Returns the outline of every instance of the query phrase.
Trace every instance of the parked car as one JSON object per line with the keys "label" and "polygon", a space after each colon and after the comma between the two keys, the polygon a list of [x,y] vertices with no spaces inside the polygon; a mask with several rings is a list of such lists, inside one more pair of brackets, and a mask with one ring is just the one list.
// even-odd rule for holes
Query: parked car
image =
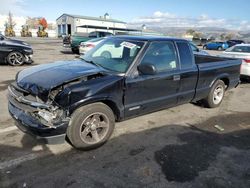
{"label": "parked car", "polygon": [[70,42],[71,38],[70,35],[64,35],[62,36],[63,38],[63,47],[69,48],[72,46],[70,44],[72,43]]}
{"label": "parked car", "polygon": [[216,41],[214,42],[210,42],[204,45],[203,48],[203,49],[208,50],[219,50],[221,51],[226,49],[230,46],[225,42]]}
{"label": "parked car", "polygon": [[209,53],[204,50],[199,49],[194,43],[190,42],[190,46],[194,54],[201,55],[209,55]]}
{"label": "parked car", "polygon": [[246,43],[242,40],[228,40],[227,43],[229,47],[231,47],[238,44],[242,44]]}
{"label": "parked car", "polygon": [[11,39],[6,37],[5,36],[0,34],[0,63],[4,64],[8,64],[13,66],[17,66],[22,65],[25,63],[32,63],[32,56],[33,52],[32,47],[28,44],[22,41],[18,40]]}
{"label": "parked car", "polygon": [[90,50],[98,44],[104,40],[104,38],[102,37],[100,38],[96,38],[89,40],[85,42],[81,42],[79,47],[79,51],[80,55],[84,55],[86,52]]}
{"label": "parked car", "polygon": [[[81,42],[85,42],[94,38],[98,38],[102,37],[111,36],[112,34],[113,33],[98,31],[94,31],[96,32],[87,33],[83,34],[77,33],[71,36],[70,37],[70,46],[73,53],[75,53],[79,54],[79,46]],[[67,46],[67,41],[66,39],[64,45]]]}
{"label": "parked car", "polygon": [[222,56],[226,57],[242,59],[241,73],[241,77],[250,79],[250,44],[238,44],[228,49],[224,52],[223,52]]}
{"label": "parked car", "polygon": [[193,43],[198,46],[202,46],[207,43],[211,41],[212,39],[203,38],[199,38],[193,37],[192,40]]}
{"label": "parked car", "polygon": [[[193,55],[189,42],[183,39],[175,39],[163,37],[131,36],[122,36],[118,37],[110,37],[106,39],[96,47],[88,52],[78,60],[52,63],[36,66],[23,70],[16,75],[16,81],[8,87],[9,93],[9,111],[12,117],[18,122],[17,126],[22,130],[39,138],[47,139],[66,136],[74,147],[80,149],[90,149],[98,147],[105,143],[112,134],[116,121],[121,121],[133,117],[189,102],[202,100],[207,107],[214,108],[220,105],[226,91],[237,86],[239,82],[241,60],[202,55]],[[109,57],[103,54],[107,52],[111,53]]]}

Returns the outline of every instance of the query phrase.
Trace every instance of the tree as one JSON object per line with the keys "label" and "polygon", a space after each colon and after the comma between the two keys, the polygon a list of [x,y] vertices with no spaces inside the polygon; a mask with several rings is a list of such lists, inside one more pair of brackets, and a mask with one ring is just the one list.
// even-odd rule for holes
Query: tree
{"label": "tree", "polygon": [[228,33],[225,37],[226,40],[232,40],[230,39],[234,38],[235,35],[232,33]]}
{"label": "tree", "polygon": [[186,32],[186,34],[193,35],[196,31],[192,29],[188,29]]}
{"label": "tree", "polygon": [[223,33],[221,35],[220,33],[220,38],[221,40],[225,40],[226,35],[227,34]]}
{"label": "tree", "polygon": [[196,38],[202,38],[202,35],[204,35],[200,32],[195,32],[194,34],[193,32],[193,37]]}

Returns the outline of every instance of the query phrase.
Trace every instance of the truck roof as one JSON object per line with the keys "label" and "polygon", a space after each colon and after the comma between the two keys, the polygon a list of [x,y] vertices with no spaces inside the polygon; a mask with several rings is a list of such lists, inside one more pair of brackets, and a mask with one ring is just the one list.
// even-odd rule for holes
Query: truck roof
{"label": "truck roof", "polygon": [[186,41],[188,40],[177,38],[168,37],[160,36],[137,36],[123,35],[120,35],[116,36],[112,36],[112,38],[119,38],[127,40],[131,40],[144,41]]}

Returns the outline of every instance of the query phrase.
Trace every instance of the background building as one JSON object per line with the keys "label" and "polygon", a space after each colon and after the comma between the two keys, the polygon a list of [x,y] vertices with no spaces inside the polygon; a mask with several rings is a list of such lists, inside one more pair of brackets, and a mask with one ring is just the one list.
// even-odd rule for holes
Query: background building
{"label": "background building", "polygon": [[115,34],[115,30],[125,30],[127,29],[126,24],[125,22],[119,20],[111,19],[107,13],[102,17],[98,17],[100,18],[95,17],[81,16],[77,15],[65,14],[61,15],[56,21],[57,27],[57,35],[59,36],[66,35],[70,34],[71,35],[75,33],[90,33],[96,31],[100,31],[109,32]]}

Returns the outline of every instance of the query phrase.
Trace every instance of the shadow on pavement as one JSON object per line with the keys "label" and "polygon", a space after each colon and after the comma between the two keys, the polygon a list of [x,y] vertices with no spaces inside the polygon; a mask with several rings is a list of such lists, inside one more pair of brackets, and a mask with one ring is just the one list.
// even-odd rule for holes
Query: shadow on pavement
{"label": "shadow on pavement", "polygon": [[64,54],[74,54],[71,50],[67,50],[63,51],[61,50],[60,52]]}
{"label": "shadow on pavement", "polygon": [[[15,186],[20,187],[25,180],[28,187],[146,187],[203,187],[207,188],[214,187],[250,187],[250,131],[249,127],[250,123],[250,113],[234,113],[236,114],[219,115],[199,124],[192,125],[188,127],[180,125],[166,125],[160,128],[151,129],[138,132],[130,133],[113,138],[103,146],[95,150],[85,152],[72,149],[60,155],[53,155],[47,147],[42,149],[49,152],[47,156],[28,161],[10,169],[12,173],[7,175],[3,170],[0,175],[0,187],[8,187]],[[23,148],[0,145],[0,151],[12,150],[14,152],[24,149],[30,149],[36,145],[36,141],[29,138],[22,139]],[[226,130],[222,131],[217,130],[214,126],[216,124],[221,126]]]}
{"label": "shadow on pavement", "polygon": [[7,81],[0,82],[0,92],[5,90],[9,87],[7,86],[16,80],[5,80]]}

